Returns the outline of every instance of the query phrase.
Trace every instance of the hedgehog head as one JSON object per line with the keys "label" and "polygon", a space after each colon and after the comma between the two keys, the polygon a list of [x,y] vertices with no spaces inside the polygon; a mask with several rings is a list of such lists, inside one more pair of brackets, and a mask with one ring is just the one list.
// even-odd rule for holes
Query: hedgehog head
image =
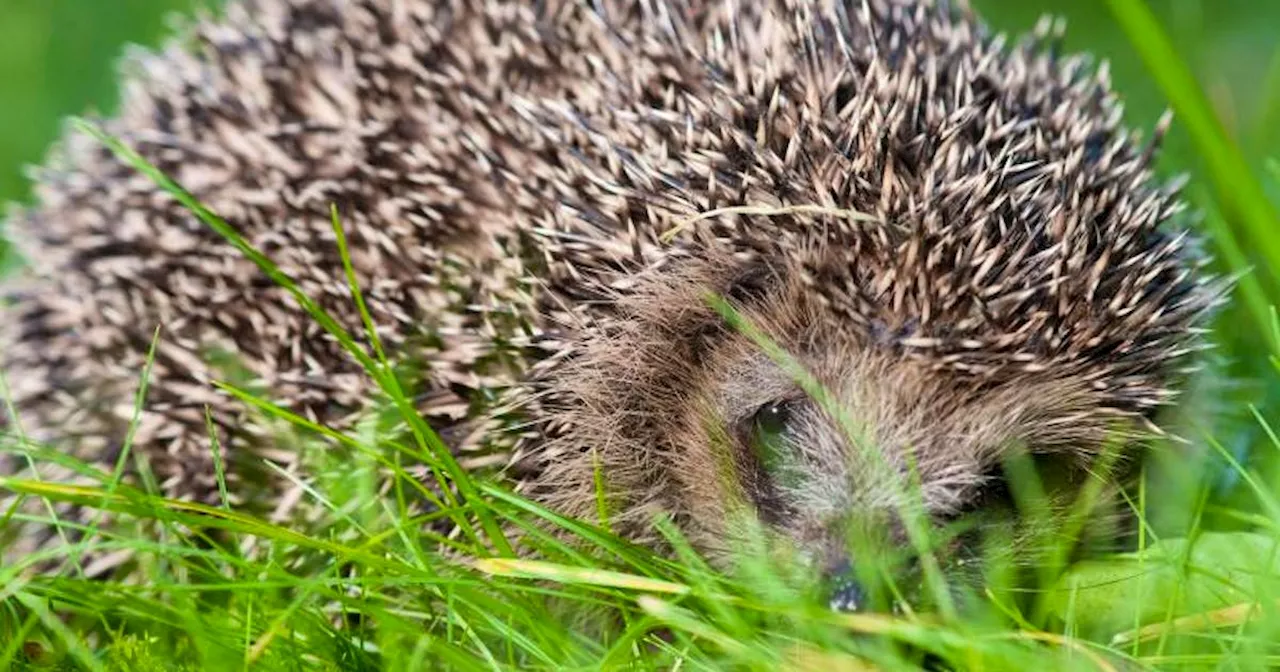
{"label": "hedgehog head", "polygon": [[[823,264],[840,249],[816,242],[795,259],[725,255],[686,259],[653,274],[617,301],[617,316],[591,334],[572,357],[548,370],[559,403],[552,438],[542,452],[541,497],[581,517],[594,518],[601,484],[616,525],[632,538],[653,540],[652,515],[672,515],[693,544],[722,563],[753,542],[762,526],[768,537],[824,572],[851,568],[850,543],[905,544],[904,516],[920,513],[938,526],[1011,506],[1002,469],[1012,455],[1034,456],[1069,493],[1096,458],[1110,431],[1132,434],[1145,427],[1145,415],[1097,384],[1099,366],[1057,369],[1013,356],[1008,366],[979,376],[957,359],[947,360],[912,348],[930,332],[916,321],[853,320],[814,288],[804,262]],[[958,534],[950,543],[950,553],[969,553],[959,546],[975,537]]]}

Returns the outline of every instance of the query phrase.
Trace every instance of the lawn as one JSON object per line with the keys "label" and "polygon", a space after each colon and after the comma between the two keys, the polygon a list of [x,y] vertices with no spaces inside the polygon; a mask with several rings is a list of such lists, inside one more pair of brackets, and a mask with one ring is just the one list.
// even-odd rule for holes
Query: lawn
{"label": "lawn", "polygon": [[[585,557],[553,537],[537,537],[544,564],[492,559],[479,541],[447,540],[456,552],[444,555],[402,499],[375,494],[375,472],[391,470],[407,488],[417,481],[366,436],[317,436],[347,451],[312,451],[313,490],[324,514],[307,529],[290,529],[222,507],[178,504],[105,476],[97,489],[1,479],[0,487],[35,498],[81,503],[112,513],[98,546],[133,549],[146,559],[146,585],[85,581],[73,575],[20,580],[18,568],[0,568],[0,664],[23,669],[148,670],[296,670],[599,668],[896,669],[924,663],[966,669],[1264,669],[1280,666],[1280,591],[1280,440],[1273,429],[1280,403],[1280,229],[1280,2],[1158,0],[974,0],[979,10],[1000,30],[1025,31],[1043,11],[1068,18],[1067,47],[1107,58],[1132,123],[1148,129],[1167,106],[1178,113],[1160,165],[1165,174],[1190,173],[1189,191],[1218,271],[1243,276],[1230,304],[1214,325],[1216,348],[1170,420],[1204,459],[1203,464],[1170,448],[1129,496],[1143,521],[1140,552],[1083,563],[1041,578],[1034,593],[992,584],[967,596],[962,616],[943,605],[920,614],[837,616],[813,605],[806,583],[760,557],[731,577],[714,573],[689,553],[672,562],[628,545],[597,528],[561,520],[495,484],[476,479],[468,485],[483,495],[468,513],[525,526],[540,519],[590,540],[604,558]],[[66,116],[113,105],[113,62],[126,42],[154,43],[164,32],[166,12],[191,6],[190,0],[8,0],[0,10],[0,202],[29,198],[22,167],[38,162]],[[426,439],[397,447],[410,459],[436,465],[444,460]],[[404,402],[388,374],[366,355],[369,374],[383,386],[390,404]],[[286,422],[306,425],[260,399],[252,402]],[[466,528],[474,518],[449,511]]]}

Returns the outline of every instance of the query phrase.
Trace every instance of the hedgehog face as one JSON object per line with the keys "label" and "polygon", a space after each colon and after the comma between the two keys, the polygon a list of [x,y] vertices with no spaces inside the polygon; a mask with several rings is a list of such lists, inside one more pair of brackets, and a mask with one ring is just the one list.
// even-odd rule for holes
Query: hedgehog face
{"label": "hedgehog face", "polygon": [[[1002,460],[1018,450],[1038,454],[1063,476],[1080,470],[1089,434],[1104,429],[1084,420],[1075,443],[1043,431],[1053,418],[1078,412],[1088,395],[1073,392],[1071,381],[1023,382],[989,388],[933,371],[838,327],[829,315],[775,305],[756,314],[779,343],[791,343],[794,360],[821,388],[815,397],[788,367],[761,352],[754,342],[737,335],[727,337],[706,364],[707,375],[687,418],[687,431],[677,436],[667,455],[680,481],[674,509],[687,511],[697,538],[710,550],[724,549],[762,525],[770,537],[829,578],[842,580],[858,568],[858,548],[888,550],[908,547],[902,516],[922,510],[925,518],[939,528],[967,515],[979,518],[998,512],[1004,529],[1017,524],[1003,481]],[[959,535],[936,550],[946,562],[976,555],[976,535]],[[846,590],[837,600],[847,605],[861,600]]]}
{"label": "hedgehog face", "polygon": [[[810,395],[790,372],[766,357],[746,355],[723,371],[718,398],[721,422],[710,421],[713,428],[723,430],[719,443],[714,433],[705,438],[716,459],[720,501],[731,505],[725,528],[716,532],[730,539],[754,534],[760,523],[775,543],[792,552],[828,580],[838,581],[830,602],[840,609],[860,608],[866,599],[856,581],[853,545],[902,544],[907,540],[894,513],[910,496],[901,477],[904,457],[911,453],[901,445],[890,448],[864,430],[859,419],[874,415],[874,390],[858,381],[866,381],[865,357],[852,350],[819,348],[819,356],[841,353],[818,365],[829,374],[818,381],[829,394]],[[954,465],[942,479],[930,479],[923,500],[931,515],[943,516],[957,509],[979,477],[976,465]]]}
{"label": "hedgehog face", "polygon": [[[936,362],[913,357],[880,332],[893,333],[897,324],[869,330],[842,316],[805,287],[794,267],[752,269],[723,260],[690,263],[651,275],[617,303],[621,318],[590,334],[576,361],[555,368],[555,388],[567,404],[551,413],[563,433],[538,452],[547,466],[540,482],[542,498],[572,514],[592,519],[596,515],[595,474],[603,473],[615,516],[614,529],[639,540],[652,539],[652,514],[670,514],[695,546],[725,566],[762,525],[772,543],[789,549],[821,573],[858,570],[854,547],[864,543],[905,547],[903,507],[918,507],[936,525],[1002,506],[1002,460],[1020,450],[1051,460],[1062,475],[1077,472],[1117,417],[1082,377],[1052,376],[980,379],[937,367]],[[757,336],[729,326],[708,301],[708,293],[727,297]],[[972,550],[961,546],[973,537],[959,537],[938,552],[956,559]],[[762,350],[761,339],[777,346],[786,356]],[[1005,527],[1016,522],[1001,508]]]}
{"label": "hedgehog face", "polygon": [[884,373],[874,355],[853,349],[818,344],[817,350],[796,362],[816,372],[821,392],[813,395],[781,365],[759,354],[747,355],[722,370],[716,389],[720,422],[713,420],[707,437],[687,438],[689,457],[701,460],[700,438],[711,451],[723,502],[745,505],[745,510],[793,545],[807,559],[824,567],[840,566],[847,559],[846,536],[851,529],[880,529],[890,538],[902,542],[901,528],[894,515],[911,497],[905,477],[912,468],[923,466],[921,497],[928,513],[941,519],[961,510],[983,478],[981,462],[973,457],[975,449],[964,436],[928,437],[929,428],[897,406],[895,395],[867,382]]}

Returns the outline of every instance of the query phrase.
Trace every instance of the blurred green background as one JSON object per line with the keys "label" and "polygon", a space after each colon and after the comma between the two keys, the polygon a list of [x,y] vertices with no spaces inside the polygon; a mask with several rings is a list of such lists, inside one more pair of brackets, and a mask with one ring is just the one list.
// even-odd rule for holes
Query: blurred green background
{"label": "blurred green background", "polygon": [[[23,167],[40,161],[67,115],[110,110],[115,102],[114,69],[127,43],[156,44],[165,33],[174,12],[189,12],[198,4],[207,6],[217,0],[0,0],[0,206],[29,198],[29,186],[23,176]],[[1280,172],[1270,160],[1280,156],[1280,0],[1148,0],[1150,5],[1206,92],[1215,111],[1274,200]],[[1190,401],[1178,410],[1197,443],[1209,432],[1230,452],[1253,460],[1273,483],[1280,483],[1280,459],[1258,459],[1280,454],[1251,414],[1254,403],[1270,418],[1280,406],[1280,378],[1265,355],[1266,333],[1236,300],[1218,321],[1219,364],[1193,388]],[[1167,106],[1166,99],[1113,16],[1107,0],[971,0],[994,28],[1012,33],[1028,30],[1044,12],[1068,19],[1067,49],[1089,52],[1110,62],[1115,85],[1126,101],[1130,123],[1147,129]],[[1188,172],[1194,177],[1190,194],[1197,206],[1212,205],[1204,165],[1197,156],[1184,126],[1175,122],[1160,164],[1166,172]],[[1259,275],[1271,277],[1266,299],[1273,304],[1280,293],[1277,269],[1257,268]],[[1260,246],[1256,239],[1242,239],[1246,255]],[[1222,487],[1234,484],[1228,474]],[[1274,236],[1280,242],[1280,221]]]}
{"label": "blurred green background", "polygon": [[39,162],[60,129],[64,117],[92,110],[110,110],[115,100],[114,70],[126,44],[155,44],[162,38],[175,10],[189,11],[198,4],[192,0],[0,0],[0,204],[26,198],[29,191],[23,167]]}

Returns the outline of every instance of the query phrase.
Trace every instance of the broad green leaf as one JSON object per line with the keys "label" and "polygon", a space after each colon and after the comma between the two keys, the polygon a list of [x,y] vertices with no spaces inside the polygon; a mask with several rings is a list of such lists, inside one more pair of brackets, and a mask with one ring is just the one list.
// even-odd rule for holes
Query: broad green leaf
{"label": "broad green leaf", "polygon": [[1141,626],[1245,604],[1257,603],[1279,594],[1280,582],[1280,540],[1263,533],[1204,533],[1194,540],[1170,539],[1154,544],[1143,552],[1123,554],[1104,559],[1081,562],[1070,568],[1059,580],[1050,595],[1051,614],[1066,621],[1069,615],[1081,632],[1091,636],[1109,636]]}

